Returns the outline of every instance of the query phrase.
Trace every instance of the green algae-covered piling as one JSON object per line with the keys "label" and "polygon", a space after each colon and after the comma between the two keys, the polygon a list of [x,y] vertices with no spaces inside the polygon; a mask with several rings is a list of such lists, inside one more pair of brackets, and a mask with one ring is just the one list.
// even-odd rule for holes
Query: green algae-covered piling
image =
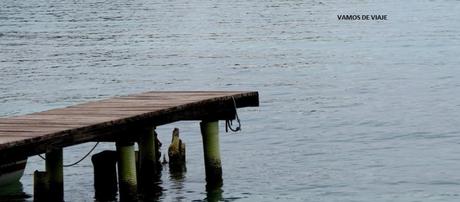
{"label": "green algae-covered piling", "polygon": [[158,170],[157,166],[159,166],[157,163],[157,156],[160,154],[157,154],[157,145],[156,141],[157,135],[154,128],[150,127],[143,130],[138,143],[139,149],[139,187],[141,192],[148,191],[153,187],[156,180]]}
{"label": "green algae-covered piling", "polygon": [[118,157],[118,169],[119,183],[120,197],[120,201],[137,201],[138,197],[137,196],[137,184],[136,167],[134,147],[134,142],[117,142],[116,145]]}
{"label": "green algae-covered piling", "polygon": [[49,186],[50,194],[49,192],[50,201],[57,202],[65,201],[64,200],[64,196],[63,169],[63,152],[62,148],[58,149],[55,149],[51,151],[46,153],[46,170],[48,177]]}
{"label": "green algae-covered piling", "polygon": [[220,155],[219,138],[219,134],[218,121],[201,121],[200,125],[203,141],[204,154],[205,168],[207,187],[219,187],[223,185],[222,174],[221,160]]}
{"label": "green algae-covered piling", "polygon": [[107,150],[96,154],[92,156],[91,160],[93,165],[94,171],[94,180],[95,196],[96,200],[101,201],[106,201],[115,200],[118,189],[117,176],[116,168],[117,156],[117,151],[111,151]]}

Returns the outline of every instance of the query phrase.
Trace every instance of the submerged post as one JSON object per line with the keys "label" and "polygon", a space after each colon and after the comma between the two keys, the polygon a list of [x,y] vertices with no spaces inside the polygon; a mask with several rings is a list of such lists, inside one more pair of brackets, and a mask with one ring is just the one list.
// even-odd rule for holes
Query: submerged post
{"label": "submerged post", "polygon": [[171,143],[168,149],[169,163],[170,172],[176,174],[180,174],[186,171],[186,152],[185,143],[180,139],[179,134],[179,129],[175,127],[173,131]]}
{"label": "submerged post", "polygon": [[137,201],[137,190],[136,167],[134,147],[134,142],[117,142],[116,145],[118,157],[118,169],[119,183],[120,197],[120,201]]}
{"label": "submerged post", "polygon": [[96,200],[103,201],[115,200],[118,189],[117,177],[116,166],[117,159],[117,155],[116,151],[105,150],[92,156],[91,158],[94,170],[94,178],[95,196]]}
{"label": "submerged post", "polygon": [[55,149],[51,151],[46,153],[46,172],[48,177],[49,187],[49,191],[50,189],[49,195],[50,201],[57,202],[65,201],[64,200],[63,175],[63,152],[62,148],[58,149]]}
{"label": "submerged post", "polygon": [[203,141],[204,155],[205,167],[207,186],[209,188],[219,187],[223,185],[221,163],[219,141],[219,134],[218,121],[201,121],[200,125]]}
{"label": "submerged post", "polygon": [[139,187],[142,192],[149,191],[152,189],[156,179],[158,169],[157,166],[157,153],[156,136],[155,128],[150,127],[143,130],[138,143],[139,149],[139,182],[140,186]]}
{"label": "submerged post", "polygon": [[34,201],[37,202],[45,201],[49,201],[49,185],[47,173],[43,171],[39,171],[37,169],[34,173],[34,182],[33,186],[34,192]]}

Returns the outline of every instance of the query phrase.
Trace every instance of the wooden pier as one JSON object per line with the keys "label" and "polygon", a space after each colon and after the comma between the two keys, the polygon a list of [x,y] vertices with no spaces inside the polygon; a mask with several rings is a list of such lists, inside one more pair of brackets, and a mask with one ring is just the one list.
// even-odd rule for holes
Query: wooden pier
{"label": "wooden pier", "polygon": [[[160,91],[124,96],[80,104],[63,108],[6,118],[0,118],[0,163],[6,163],[38,154],[46,153],[46,166],[48,174],[48,184],[53,190],[57,190],[57,196],[50,200],[59,201],[63,198],[59,194],[63,187],[62,176],[62,148],[87,142],[116,142],[119,159],[119,170],[127,170],[128,174],[119,175],[120,189],[124,188],[130,189],[134,186],[132,181],[133,169],[133,143],[141,143],[146,140],[152,141],[152,138],[147,138],[157,126],[179,121],[189,120],[202,121],[197,127],[201,127],[205,151],[212,151],[209,155],[205,153],[206,179],[221,179],[220,160],[217,123],[220,120],[234,120],[236,113],[236,108],[259,106],[258,92],[200,91]],[[130,194],[124,194],[120,191],[121,198]],[[152,148],[148,148],[149,152],[153,152]],[[155,145],[146,143],[141,145]]]}

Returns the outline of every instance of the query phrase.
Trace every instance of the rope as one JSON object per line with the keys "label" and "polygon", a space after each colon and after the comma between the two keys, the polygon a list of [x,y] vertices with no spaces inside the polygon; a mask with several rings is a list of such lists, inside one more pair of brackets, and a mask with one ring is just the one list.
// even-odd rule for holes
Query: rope
{"label": "rope", "polygon": [[239,125],[235,128],[233,128],[233,120],[226,120],[226,131],[227,133],[229,129],[233,132],[241,131],[241,123],[238,115],[236,102],[233,96],[232,97],[233,103],[235,111],[235,117],[238,124]]}
{"label": "rope", "polygon": [[[82,158],[75,162],[71,164],[65,165],[62,166],[64,167],[71,167],[76,165],[82,161],[90,155],[98,145],[100,143],[98,142],[97,142],[88,153],[83,156]],[[39,154],[38,155],[41,159],[46,160],[46,158]]]}
{"label": "rope", "polygon": [[100,142],[96,142],[96,143],[90,151],[79,160],[74,163],[66,165],[63,165],[63,167],[71,167],[76,165],[82,161],[90,155],[98,145],[99,143]]}

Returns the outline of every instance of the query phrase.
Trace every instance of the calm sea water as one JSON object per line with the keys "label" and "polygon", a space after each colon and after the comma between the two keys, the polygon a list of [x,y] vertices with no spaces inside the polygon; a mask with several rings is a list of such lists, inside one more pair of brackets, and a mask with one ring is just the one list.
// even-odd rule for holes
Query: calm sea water
{"label": "calm sea water", "polygon": [[[115,96],[153,90],[256,90],[260,92],[261,107],[239,110],[244,130],[237,134],[225,134],[222,125],[221,144],[224,178],[222,200],[229,201],[458,201],[460,197],[460,67],[460,2],[452,0],[364,1],[270,0],[236,1],[198,0],[112,0],[108,1],[92,0],[1,0],[0,5],[0,117],[30,113]],[[163,170],[161,201],[197,201],[206,200],[202,146],[198,122],[181,122],[159,127],[158,131],[165,151],[173,128],[178,127],[187,146],[187,172],[183,179],[170,178],[167,170]],[[65,169],[65,201],[93,201],[93,179],[90,158],[74,167]],[[32,194],[32,172],[44,169],[44,161],[31,156],[22,183],[24,193]],[[387,14],[388,21],[337,21],[337,14]],[[65,148],[65,164],[71,163],[85,154],[94,144],[89,143]],[[114,148],[113,144],[103,143],[95,151]]]}

